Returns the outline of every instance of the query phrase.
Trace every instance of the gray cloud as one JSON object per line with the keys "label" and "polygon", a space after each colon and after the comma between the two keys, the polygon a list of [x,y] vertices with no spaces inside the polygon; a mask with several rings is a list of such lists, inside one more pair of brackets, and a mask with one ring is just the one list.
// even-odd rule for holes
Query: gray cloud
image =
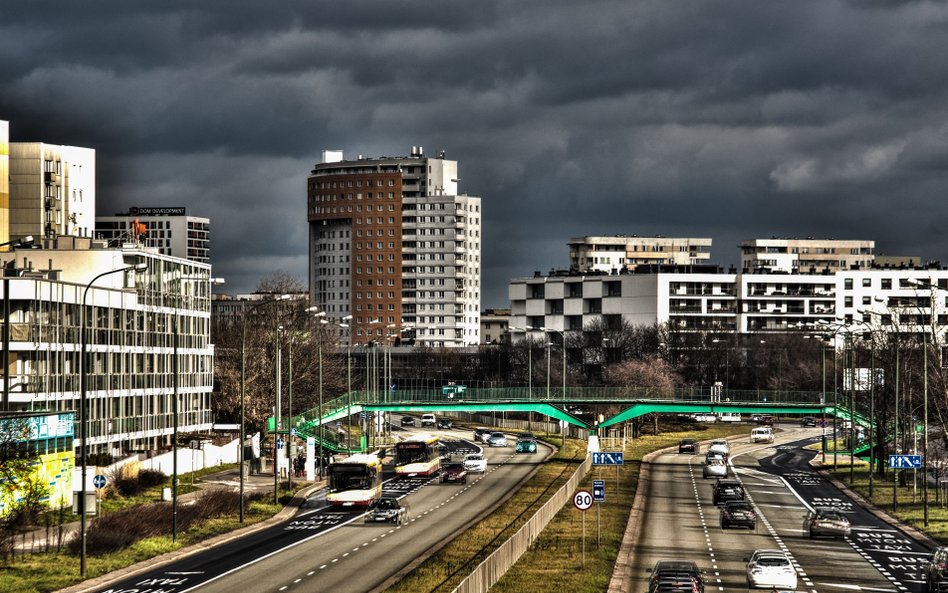
{"label": "gray cloud", "polygon": [[141,204],[186,205],[191,213],[211,217],[215,274],[228,277],[228,291],[250,290],[267,270],[282,269],[306,277],[305,177],[323,148],[343,148],[350,154],[403,154],[416,144],[460,160],[461,190],[484,197],[484,306],[504,305],[508,278],[566,264],[566,239],[585,234],[638,233],[713,237],[718,262],[734,263],[740,239],[781,235],[875,238],[879,251],[948,260],[940,206],[948,184],[948,61],[948,9],[943,3],[818,1],[785,3],[655,0],[631,3],[617,0],[442,3],[436,8],[415,2],[281,3],[277,10],[248,2],[172,2],[143,6],[112,2],[18,3],[5,8],[0,34],[0,118],[10,119],[13,140],[37,139],[98,149],[100,211],[108,213]]}

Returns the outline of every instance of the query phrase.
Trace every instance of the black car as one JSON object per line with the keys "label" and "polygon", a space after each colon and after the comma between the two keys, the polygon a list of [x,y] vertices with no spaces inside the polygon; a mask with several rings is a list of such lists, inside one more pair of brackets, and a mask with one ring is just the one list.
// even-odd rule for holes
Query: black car
{"label": "black car", "polygon": [[687,438],[680,440],[678,447],[678,453],[689,453],[696,454],[700,452],[700,446],[698,442],[694,439]]}
{"label": "black car", "polygon": [[648,593],[704,593],[703,573],[694,562],[682,560],[660,560],[652,567]]}
{"label": "black car", "polygon": [[720,519],[721,528],[725,529],[732,526],[741,526],[756,530],[757,522],[757,516],[752,505],[744,501],[729,501],[721,508]]}
{"label": "black car", "polygon": [[934,549],[931,554],[923,563],[922,569],[926,585],[922,590],[929,593],[948,591],[948,546],[942,546]]}
{"label": "black car", "polygon": [[761,415],[756,421],[757,425],[762,426],[774,426],[774,417],[770,415]]}
{"label": "black car", "polygon": [[473,441],[480,443],[484,443],[486,438],[492,433],[494,432],[494,429],[483,427],[479,427],[474,429],[473,434]]}
{"label": "black car", "polygon": [[410,426],[414,427],[415,425],[415,420],[413,417],[409,416],[403,416],[400,422],[402,427],[403,426]]}
{"label": "black car", "polygon": [[745,495],[743,485],[738,480],[730,479],[719,479],[715,484],[713,492],[712,499],[714,505],[725,503],[729,501],[744,501]]}
{"label": "black car", "polygon": [[536,441],[537,440],[534,434],[529,432],[524,432],[517,435],[517,439],[523,439]]}
{"label": "black car", "polygon": [[436,421],[436,427],[439,429],[449,429],[453,428],[453,423],[449,418],[438,417]]}
{"label": "black car", "polygon": [[815,418],[811,416],[806,416],[801,419],[801,427],[815,427],[817,424]]}

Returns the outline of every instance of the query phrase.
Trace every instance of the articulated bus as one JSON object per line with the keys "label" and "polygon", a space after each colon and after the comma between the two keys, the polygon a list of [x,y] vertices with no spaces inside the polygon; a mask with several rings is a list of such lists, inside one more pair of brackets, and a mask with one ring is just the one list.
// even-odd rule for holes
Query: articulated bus
{"label": "articulated bus", "polygon": [[418,434],[396,444],[395,449],[395,471],[397,476],[427,476],[436,475],[440,470],[440,450],[438,437],[425,434]]}
{"label": "articulated bus", "polygon": [[382,496],[382,462],[376,455],[356,454],[328,466],[329,489],[326,497],[328,504],[335,506],[373,506]]}

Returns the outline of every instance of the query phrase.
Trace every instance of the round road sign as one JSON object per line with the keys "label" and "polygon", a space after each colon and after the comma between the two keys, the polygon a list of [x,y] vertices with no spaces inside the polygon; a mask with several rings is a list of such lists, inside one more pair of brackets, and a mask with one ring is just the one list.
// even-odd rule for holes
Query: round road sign
{"label": "round road sign", "polygon": [[104,475],[99,474],[94,476],[93,480],[93,484],[96,489],[101,489],[106,485],[107,481]]}
{"label": "round road sign", "polygon": [[578,490],[573,497],[573,503],[576,508],[582,511],[588,510],[593,505],[593,496],[588,490]]}

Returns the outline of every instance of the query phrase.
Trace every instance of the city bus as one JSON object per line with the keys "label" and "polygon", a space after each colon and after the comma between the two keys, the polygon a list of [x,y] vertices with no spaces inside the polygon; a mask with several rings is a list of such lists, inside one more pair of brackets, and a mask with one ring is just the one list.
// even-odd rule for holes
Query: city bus
{"label": "city bus", "polygon": [[328,492],[325,499],[331,506],[373,506],[382,496],[382,462],[376,455],[356,454],[328,466]]}
{"label": "city bus", "polygon": [[395,445],[395,472],[397,476],[429,476],[436,475],[440,469],[440,449],[438,437],[420,433],[400,442]]}

